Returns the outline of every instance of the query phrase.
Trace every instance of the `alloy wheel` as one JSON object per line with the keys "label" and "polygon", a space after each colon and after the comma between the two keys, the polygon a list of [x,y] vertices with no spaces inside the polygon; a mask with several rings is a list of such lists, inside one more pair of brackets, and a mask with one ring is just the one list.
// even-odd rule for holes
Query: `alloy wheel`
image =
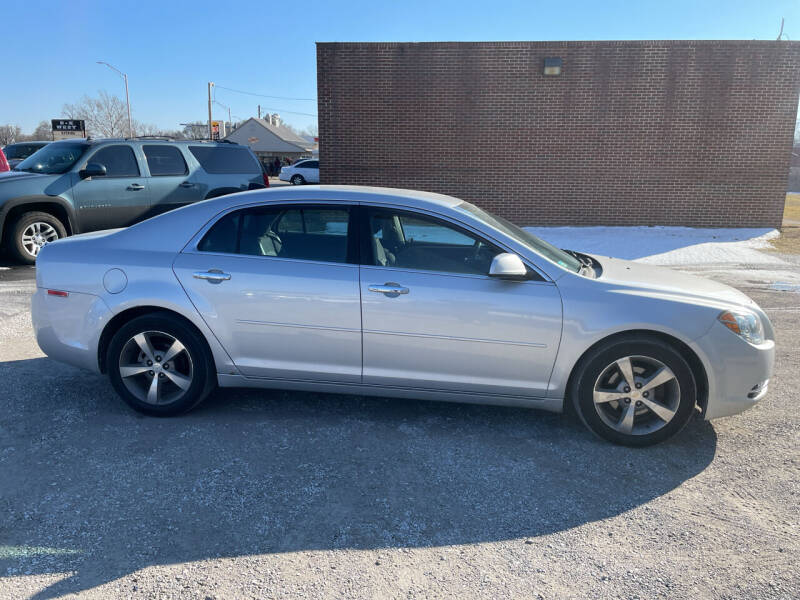
{"label": "alloy wheel", "polygon": [[42,247],[51,242],[56,241],[59,237],[58,233],[54,227],[45,222],[34,222],[27,226],[22,233],[22,245],[25,250],[31,257],[37,257]]}
{"label": "alloy wheel", "polygon": [[119,361],[119,372],[124,385],[140,401],[154,405],[170,404],[179,400],[184,396],[191,385],[194,373],[192,359],[185,347],[178,339],[167,333],[156,331],[146,331],[134,335],[124,344]]}
{"label": "alloy wheel", "polygon": [[672,421],[679,409],[681,394],[677,378],[671,369],[662,362],[651,357],[641,356],[627,356],[617,360],[606,367],[596,380],[593,391],[593,400],[595,409],[603,422],[616,431],[628,435],[645,435],[659,430]]}

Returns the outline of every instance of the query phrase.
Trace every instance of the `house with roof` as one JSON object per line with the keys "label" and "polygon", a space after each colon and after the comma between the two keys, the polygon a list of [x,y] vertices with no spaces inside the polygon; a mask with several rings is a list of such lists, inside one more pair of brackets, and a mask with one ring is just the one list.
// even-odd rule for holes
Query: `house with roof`
{"label": "house with roof", "polygon": [[272,114],[263,119],[259,118],[249,118],[223,139],[236,143],[249,146],[264,165],[271,165],[277,157],[282,163],[287,158],[293,162],[301,158],[311,157],[315,144],[295,133],[287,127],[281,124],[279,115]]}

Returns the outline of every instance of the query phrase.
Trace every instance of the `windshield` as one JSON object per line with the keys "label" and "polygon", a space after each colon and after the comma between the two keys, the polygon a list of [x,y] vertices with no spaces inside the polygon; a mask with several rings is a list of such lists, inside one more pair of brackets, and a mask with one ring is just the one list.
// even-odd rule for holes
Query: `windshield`
{"label": "windshield", "polygon": [[20,143],[7,145],[3,150],[8,159],[24,159],[28,157],[46,144]]}
{"label": "windshield", "polygon": [[564,251],[555,247],[527,231],[500,217],[491,214],[467,202],[463,202],[455,208],[469,213],[512,238],[532,251],[542,256],[564,268],[578,273],[582,266],[581,261]]}
{"label": "windshield", "polygon": [[15,167],[14,171],[22,171],[47,174],[59,174],[67,172],[81,157],[89,147],[86,143],[52,143],[37,151]]}

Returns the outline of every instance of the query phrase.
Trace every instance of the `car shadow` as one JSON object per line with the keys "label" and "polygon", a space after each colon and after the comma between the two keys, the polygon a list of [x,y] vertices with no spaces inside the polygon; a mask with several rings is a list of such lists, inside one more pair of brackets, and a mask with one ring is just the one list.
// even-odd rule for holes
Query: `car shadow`
{"label": "car shadow", "polygon": [[696,419],[677,439],[649,449],[630,449],[601,442],[568,417],[523,409],[279,391],[219,390],[194,412],[172,419],[148,418],[132,412],[118,400],[105,378],[42,359],[0,362],[0,482],[0,510],[0,575],[73,573],[33,597],[52,598],[101,585],[151,565],[177,563],[220,557],[313,550],[426,547],[533,538],[615,516],[661,496],[704,470],[714,457],[717,437],[711,425]]}

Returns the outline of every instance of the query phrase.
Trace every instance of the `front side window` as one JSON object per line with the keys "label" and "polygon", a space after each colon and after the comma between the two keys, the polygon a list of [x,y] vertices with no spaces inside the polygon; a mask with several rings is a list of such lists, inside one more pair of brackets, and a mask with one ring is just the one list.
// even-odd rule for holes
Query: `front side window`
{"label": "front side window", "polygon": [[368,218],[373,265],[464,274],[487,275],[494,257],[504,251],[490,243],[443,221],[424,215],[384,209],[372,208]]}
{"label": "front side window", "polygon": [[104,147],[97,151],[94,155],[89,158],[87,162],[100,164],[106,167],[106,177],[138,177],[140,174],[137,160],[132,148],[126,145],[114,145]]}
{"label": "front side window", "polygon": [[151,176],[174,176],[184,175],[188,173],[188,168],[181,152],[177,147],[166,145],[144,145],[143,149]]}
{"label": "front side window", "polygon": [[199,251],[327,262],[348,263],[348,238],[350,211],[345,207],[270,206],[244,209],[225,215],[207,232],[198,245]]}
{"label": "front side window", "polygon": [[73,167],[88,150],[89,145],[85,143],[53,143],[44,147],[30,156],[15,167],[15,171],[49,174],[60,174],[65,173]]}

